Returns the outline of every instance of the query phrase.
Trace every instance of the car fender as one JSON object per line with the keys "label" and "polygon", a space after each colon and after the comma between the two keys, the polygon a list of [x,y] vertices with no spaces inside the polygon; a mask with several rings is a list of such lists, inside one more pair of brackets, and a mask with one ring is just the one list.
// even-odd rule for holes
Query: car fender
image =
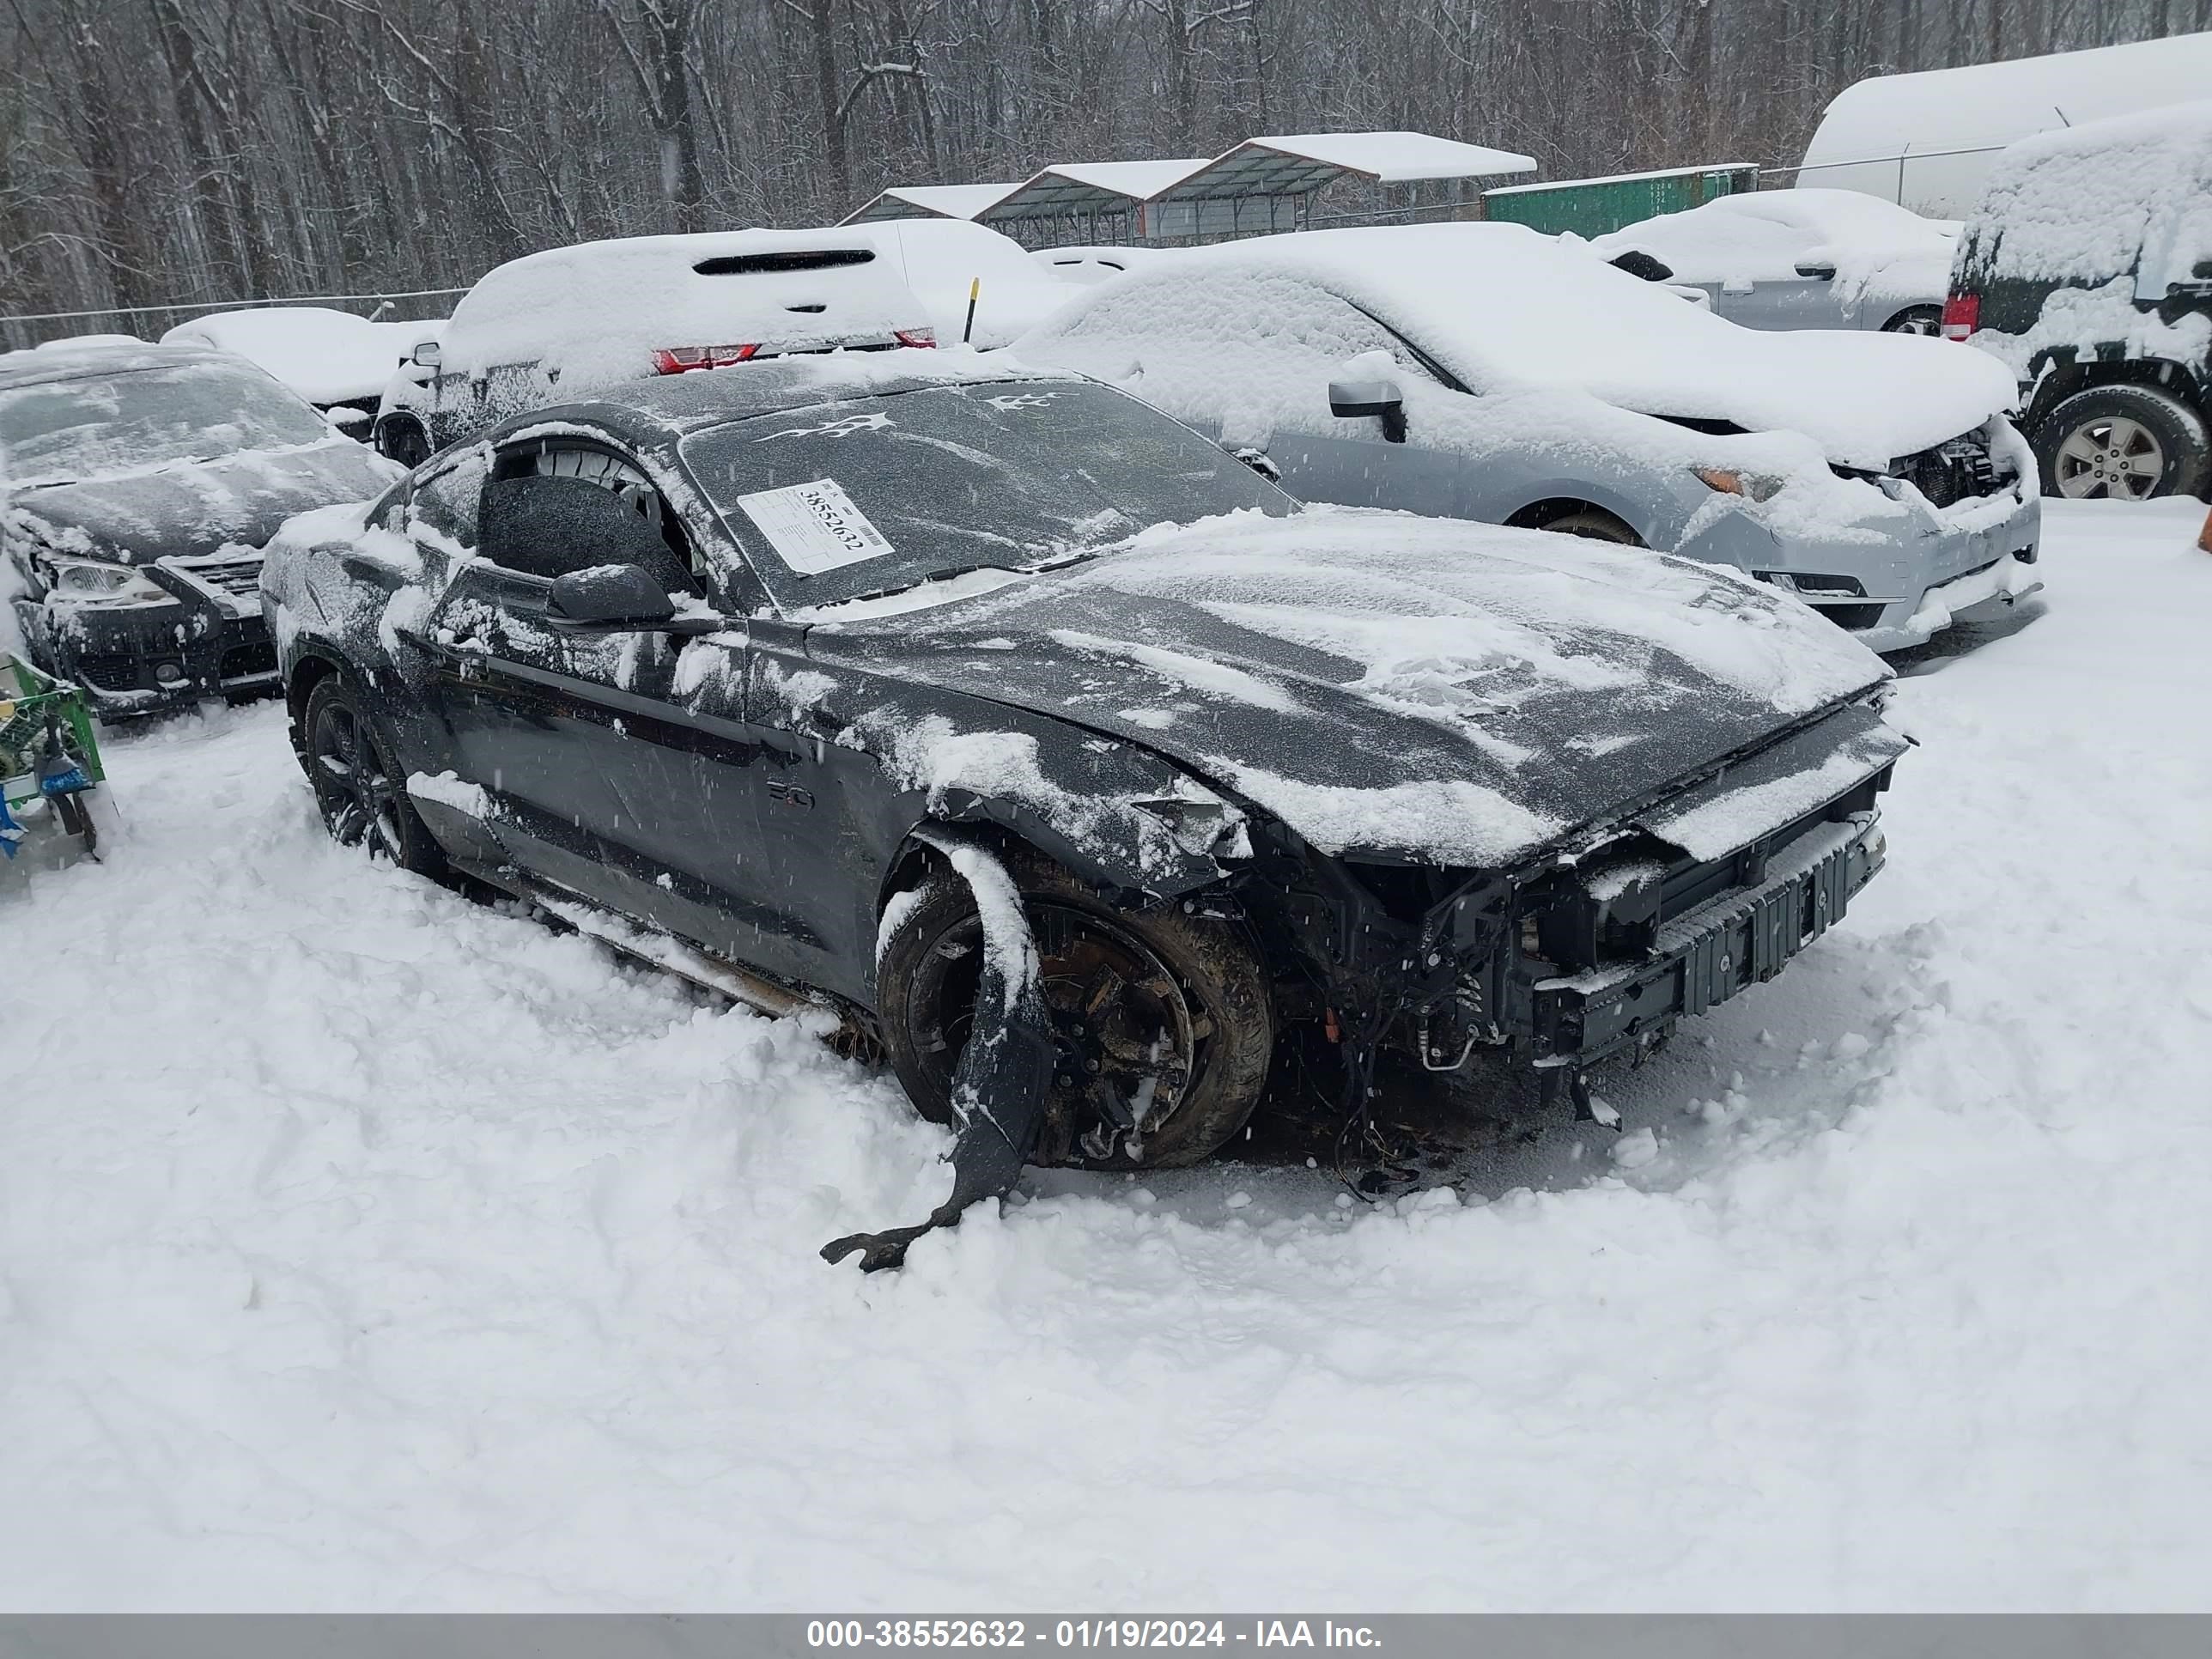
{"label": "car fender", "polygon": [[1139,745],[1031,710],[845,665],[821,665],[757,652],[747,698],[751,722],[812,746],[817,766],[830,766],[839,756],[866,757],[876,781],[866,788],[848,771],[848,804],[873,819],[872,839],[886,850],[885,869],[896,863],[891,852],[931,823],[993,827],[1020,839],[1072,872],[1100,886],[1170,897],[1221,879],[1226,871],[1213,854],[1214,836],[1176,825],[1186,812],[1219,824],[1222,852],[1242,842],[1243,813],[1164,757]]}

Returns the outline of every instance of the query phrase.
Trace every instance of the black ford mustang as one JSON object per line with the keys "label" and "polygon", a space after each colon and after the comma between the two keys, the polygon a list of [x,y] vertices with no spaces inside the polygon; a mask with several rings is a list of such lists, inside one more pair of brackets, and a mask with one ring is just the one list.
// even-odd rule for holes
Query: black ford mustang
{"label": "black ford mustang", "polygon": [[273,544],[262,577],[301,757],[332,832],[428,873],[455,866],[769,1007],[820,1003],[882,1046],[920,1109],[940,1120],[975,1006],[983,921],[945,853],[963,840],[991,848],[1025,893],[1055,1051],[1039,1159],[1122,1168],[1192,1162],[1218,1148],[1252,1112],[1279,1035],[1297,1021],[1340,1043],[1354,1086],[1388,1044],[1442,1072],[1489,1048],[1570,1080],[1594,1058],[1660,1041],[1678,1022],[1770,975],[1836,920],[1883,857],[1874,804],[1905,744],[1879,720],[1881,663],[1787,598],[1704,566],[1533,532],[1390,514],[1309,511],[1174,421],[1097,383],[906,353],[783,362],[624,388],[608,400],[528,414],[428,462],[371,505],[303,514]]}
{"label": "black ford mustang", "polygon": [[0,356],[0,556],[14,568],[15,619],[40,666],[84,684],[106,719],[148,714],[204,698],[268,691],[276,685],[275,654],[257,600],[261,547],[285,519],[306,508],[356,499],[389,483],[397,469],[337,433],[313,407],[248,361],[212,349],[119,343],[50,346]]}

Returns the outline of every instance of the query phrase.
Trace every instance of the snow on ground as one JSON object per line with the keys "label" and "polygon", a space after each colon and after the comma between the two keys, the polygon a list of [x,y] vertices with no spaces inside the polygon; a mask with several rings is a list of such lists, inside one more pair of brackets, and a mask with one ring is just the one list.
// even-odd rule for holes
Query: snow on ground
{"label": "snow on ground", "polygon": [[112,856],[0,892],[0,1600],[11,1608],[1326,1608],[2203,1607],[2212,1525],[2211,1314],[2201,1274],[2212,1253],[2212,559],[2192,550],[2194,510],[2085,504],[2052,507],[2046,615],[1963,652],[1923,652],[1898,707],[1919,738],[1888,808],[1893,863],[1840,929],[1640,1072],[1603,1079],[1627,1133],[1555,1125],[1466,1162],[1459,1184],[1367,1211],[1304,1169],[1223,1165],[1146,1184],[1054,1175],[1010,1209],[921,1241],[904,1273],[866,1279],[815,1258],[826,1238],[924,1213],[946,1178],[896,1091],[778,1025],[708,1007],[588,945],[399,876],[325,842],[271,707],[118,739]]}

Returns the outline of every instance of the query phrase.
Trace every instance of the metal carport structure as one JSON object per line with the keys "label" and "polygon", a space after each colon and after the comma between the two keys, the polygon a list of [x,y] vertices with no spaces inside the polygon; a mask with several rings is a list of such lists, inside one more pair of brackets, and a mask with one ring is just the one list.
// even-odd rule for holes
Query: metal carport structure
{"label": "metal carport structure", "polygon": [[1033,247],[1079,244],[1127,243],[1144,240],[1140,220],[1145,204],[1160,191],[1208,164],[1204,157],[1098,163],[1057,164],[1042,169],[975,215],[975,220]]}
{"label": "metal carport structure", "polygon": [[854,224],[915,217],[937,217],[971,220],[981,211],[1018,187],[1014,182],[991,184],[924,185],[887,188],[839,222]]}
{"label": "metal carport structure", "polygon": [[1534,159],[1525,155],[1413,131],[1396,131],[1265,137],[1250,139],[1154,192],[1144,204],[1139,240],[1148,241],[1197,241],[1308,228],[1314,197],[1323,188],[1346,179],[1390,185],[1528,173],[1537,170]]}

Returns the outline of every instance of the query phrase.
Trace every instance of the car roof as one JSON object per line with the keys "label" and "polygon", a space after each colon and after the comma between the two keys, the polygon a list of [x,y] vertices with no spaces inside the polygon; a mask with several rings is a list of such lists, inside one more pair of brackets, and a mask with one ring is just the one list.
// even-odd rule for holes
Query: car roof
{"label": "car roof", "polygon": [[1097,285],[1056,323],[1079,327],[1091,309],[1109,305],[1126,316],[1152,306],[1167,333],[1183,327],[1184,292],[1229,275],[1293,277],[1331,293],[1367,312],[1470,388],[1489,391],[1505,384],[1573,385],[1596,375],[1619,350],[1633,353],[1662,339],[1692,355],[1706,343],[1736,334],[1732,325],[1590,255],[1515,222],[1459,223],[1291,232],[1180,251],[1172,260],[1150,262],[1116,282]]}
{"label": "car roof", "polygon": [[197,363],[236,364],[241,361],[231,354],[207,346],[116,343],[80,343],[64,341],[0,355],[0,389],[152,368],[179,367]]}
{"label": "car roof", "polygon": [[537,410],[507,418],[486,435],[494,445],[536,429],[581,422],[631,430],[653,429],[669,438],[738,421],[866,397],[890,396],[927,388],[1042,381],[1085,381],[1088,377],[1063,369],[1033,369],[1001,354],[911,349],[875,352],[845,352],[789,357],[617,384],[586,400]]}

